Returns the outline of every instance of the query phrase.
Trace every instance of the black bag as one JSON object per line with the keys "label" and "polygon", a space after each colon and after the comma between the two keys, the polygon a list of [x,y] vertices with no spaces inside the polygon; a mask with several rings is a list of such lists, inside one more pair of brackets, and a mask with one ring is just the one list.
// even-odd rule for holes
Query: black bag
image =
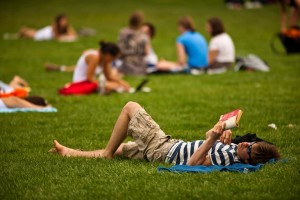
{"label": "black bag", "polygon": [[286,54],[299,53],[300,53],[300,28],[298,27],[294,27],[292,28],[291,28],[284,33],[280,33],[276,34],[271,42],[271,46],[274,52],[276,53],[280,53],[275,47],[275,42],[278,37],[285,49]]}
{"label": "black bag", "polygon": [[237,144],[244,142],[261,142],[263,141],[273,145],[273,143],[267,141],[256,136],[256,134],[248,133],[242,136],[237,135],[231,142]]}

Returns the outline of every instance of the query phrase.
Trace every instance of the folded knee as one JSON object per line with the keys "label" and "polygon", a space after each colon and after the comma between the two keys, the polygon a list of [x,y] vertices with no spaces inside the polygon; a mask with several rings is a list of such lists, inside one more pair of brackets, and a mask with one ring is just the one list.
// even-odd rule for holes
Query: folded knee
{"label": "folded knee", "polygon": [[142,107],[137,103],[135,102],[131,102],[131,101],[127,103],[123,108],[123,110],[127,112],[128,113],[130,113]]}

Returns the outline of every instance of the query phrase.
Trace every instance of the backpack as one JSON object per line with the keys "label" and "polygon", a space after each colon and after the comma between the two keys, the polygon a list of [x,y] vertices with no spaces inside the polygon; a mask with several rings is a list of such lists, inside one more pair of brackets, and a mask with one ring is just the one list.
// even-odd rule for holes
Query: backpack
{"label": "backpack", "polygon": [[267,72],[270,70],[269,67],[265,61],[264,61],[256,55],[254,54],[250,54],[245,57],[238,57],[236,60],[236,66],[234,67],[234,71],[244,70],[253,71],[258,71]]}
{"label": "backpack", "polygon": [[284,32],[276,34],[271,42],[271,47],[274,52],[278,54],[280,54],[280,52],[276,49],[275,44],[276,39],[279,38],[279,39],[284,47],[286,55],[287,54],[300,53],[300,28],[298,27],[293,27]]}

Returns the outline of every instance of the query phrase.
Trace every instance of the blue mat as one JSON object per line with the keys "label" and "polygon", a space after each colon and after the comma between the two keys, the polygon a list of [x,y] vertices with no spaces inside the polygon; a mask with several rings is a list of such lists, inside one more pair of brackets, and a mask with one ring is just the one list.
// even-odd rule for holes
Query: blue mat
{"label": "blue mat", "polygon": [[258,170],[264,165],[262,164],[253,165],[247,164],[238,163],[227,166],[218,166],[214,165],[210,166],[204,166],[200,165],[196,166],[180,165],[175,165],[171,167],[164,167],[160,166],[157,168],[158,172],[167,171],[167,172],[182,173],[186,172],[199,173],[207,173],[215,171],[222,171],[237,172],[244,173],[253,172]]}
{"label": "blue mat", "polygon": [[52,107],[46,107],[44,108],[39,109],[31,108],[7,108],[3,109],[3,108],[0,109],[0,113],[9,113],[24,112],[57,112],[57,109]]}

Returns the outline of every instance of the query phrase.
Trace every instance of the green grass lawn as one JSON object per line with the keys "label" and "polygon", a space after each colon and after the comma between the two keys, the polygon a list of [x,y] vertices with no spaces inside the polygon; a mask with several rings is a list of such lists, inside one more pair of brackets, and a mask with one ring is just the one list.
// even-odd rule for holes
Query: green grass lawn
{"label": "green grass lawn", "polygon": [[[83,1],[76,0],[56,1],[0,1],[0,36],[7,32],[15,32],[24,25],[40,28],[51,23],[53,16],[61,12],[66,12],[75,28],[90,27],[97,29],[96,36],[81,39],[75,43],[43,42],[35,42],[28,40],[7,41],[0,39],[0,80],[7,82],[16,74],[20,75],[30,82],[32,89],[32,95],[40,95],[45,97],[58,109],[58,113],[30,113],[0,114],[0,199],[230,199],[296,199],[300,193],[299,177],[300,131],[300,91],[300,55],[280,56],[273,54],[268,43],[279,28],[279,14],[277,5],[268,6],[260,10],[251,10],[231,11],[224,8],[223,1],[190,1],[168,0],[141,1],[137,0]],[[57,89],[71,80],[72,73],[46,73],[42,65],[47,62],[74,64],[84,49],[97,47],[97,43],[101,39],[112,41],[116,40],[119,29],[127,25],[127,16],[136,9],[144,10],[147,20],[156,24],[159,33],[152,43],[159,56],[168,59],[176,59],[175,40],[177,36],[176,21],[180,16],[188,14],[194,17],[199,31],[208,39],[204,26],[206,19],[212,16],[219,16],[224,20],[227,30],[234,40],[238,56],[254,53],[266,60],[272,68],[270,73],[229,72],[223,75],[207,76],[168,75],[150,76],[151,93],[123,94],[62,97],[57,95]],[[151,114],[165,132],[176,138],[188,140],[204,139],[205,132],[212,127],[220,115],[236,108],[241,108],[244,112],[239,128],[234,130],[234,135],[252,132],[278,145],[283,158],[287,158],[288,162],[265,165],[259,172],[245,174],[218,172],[207,174],[188,174],[158,173],[156,169],[159,163],[148,163],[144,161],[133,161],[119,158],[115,160],[64,158],[46,153],[52,146],[52,140],[56,139],[65,145],[86,150],[98,149],[104,146],[109,137],[115,121],[122,107],[128,101],[137,101]],[[142,79],[137,77],[126,77],[132,85],[136,85]],[[267,127],[268,123],[275,123],[279,129],[274,130]],[[286,127],[293,123],[293,128]]]}

